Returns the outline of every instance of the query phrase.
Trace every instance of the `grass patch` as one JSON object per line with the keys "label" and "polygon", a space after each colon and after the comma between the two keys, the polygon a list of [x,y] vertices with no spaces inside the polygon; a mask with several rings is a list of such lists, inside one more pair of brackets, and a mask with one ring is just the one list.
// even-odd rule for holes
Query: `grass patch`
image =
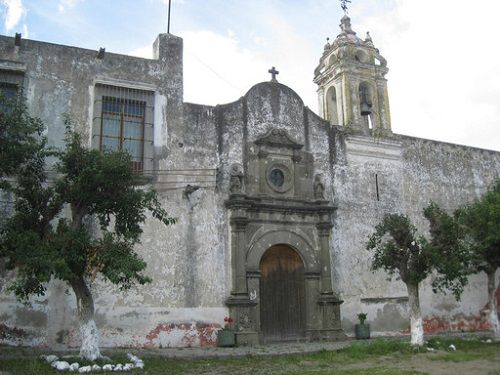
{"label": "grass patch", "polygon": [[[488,344],[480,340],[444,339],[430,339],[429,346],[435,348],[435,352],[429,353],[426,348],[415,348],[405,341],[377,339],[364,342],[355,342],[349,347],[335,351],[322,351],[317,353],[276,356],[250,356],[239,358],[217,359],[170,359],[152,355],[145,350],[139,355],[145,362],[145,370],[134,370],[128,373],[146,375],[183,374],[238,375],[278,374],[313,375],[330,374],[347,375],[354,374],[365,375],[378,374],[393,375],[397,374],[408,375],[420,375],[425,374],[411,369],[413,367],[390,368],[391,361],[399,364],[414,358],[415,353],[426,361],[432,359],[438,365],[440,361],[460,362],[478,360],[499,361],[494,358],[500,358],[500,343]],[[37,357],[37,353],[32,352],[24,358],[8,359],[0,360],[0,371],[6,371],[11,375],[46,375],[59,373]],[[125,353],[116,353],[110,357],[114,364],[128,362]],[[63,357],[68,363],[76,362],[87,365],[77,357]],[[450,344],[456,345],[456,352],[446,351]],[[499,370],[488,375],[500,375]],[[104,362],[99,360],[98,364],[102,366]],[[16,354],[13,349],[9,354]],[[112,373],[99,372],[103,374],[116,374]],[[379,366],[384,363],[387,367]]]}
{"label": "grass patch", "polygon": [[[428,346],[433,348],[439,351],[436,355],[430,358],[430,360],[456,362],[464,362],[482,359],[489,360],[493,360],[497,358],[500,351],[500,342],[487,343],[485,339],[473,339],[433,338],[428,342]],[[457,351],[450,350],[450,345],[454,345]]]}

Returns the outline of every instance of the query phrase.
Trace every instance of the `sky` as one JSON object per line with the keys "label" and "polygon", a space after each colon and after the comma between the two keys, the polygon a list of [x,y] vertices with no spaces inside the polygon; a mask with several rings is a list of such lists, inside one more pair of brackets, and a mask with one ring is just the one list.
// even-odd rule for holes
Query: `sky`
{"label": "sky", "polygon": [[[388,81],[392,123],[392,129],[396,133],[500,151],[500,57],[498,20],[500,0],[352,0],[349,11],[353,28],[362,39],[369,30],[375,45],[388,62]],[[316,85],[311,81],[328,36],[332,41],[340,31],[338,24],[343,13],[337,0],[172,0],[170,32],[184,39],[184,99],[188,102],[213,105],[231,102],[240,98],[256,83],[269,80],[268,70],[274,65],[279,71],[278,80],[296,91],[311,110],[318,113]],[[24,38],[94,49],[105,47],[107,51],[151,58],[152,44],[158,34],[166,32],[168,0],[0,0],[1,32],[8,36],[20,31]]]}

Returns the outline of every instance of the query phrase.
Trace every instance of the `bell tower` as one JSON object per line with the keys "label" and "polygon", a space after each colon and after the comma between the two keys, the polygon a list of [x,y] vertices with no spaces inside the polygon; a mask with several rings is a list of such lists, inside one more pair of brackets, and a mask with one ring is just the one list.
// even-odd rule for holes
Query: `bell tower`
{"label": "bell tower", "polygon": [[371,130],[391,132],[390,115],[386,75],[388,70],[386,61],[375,47],[368,32],[364,40],[360,39],[352,29],[350,18],[345,14],[340,23],[341,32],[330,45],[328,38],[318,66],[315,70],[314,82],[318,85],[319,115],[333,125],[349,126],[360,129],[365,133]]}

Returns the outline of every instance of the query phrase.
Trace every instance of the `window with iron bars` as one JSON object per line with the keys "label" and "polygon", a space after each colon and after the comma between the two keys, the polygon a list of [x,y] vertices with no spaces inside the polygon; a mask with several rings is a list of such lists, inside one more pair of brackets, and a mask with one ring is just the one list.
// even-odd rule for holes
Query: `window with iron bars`
{"label": "window with iron bars", "polygon": [[2,98],[0,102],[0,112],[6,112],[11,111],[12,106],[14,101],[19,93],[23,83],[24,75],[22,72],[14,71],[0,70],[0,94]]}
{"label": "window with iron bars", "polygon": [[153,148],[153,112],[154,92],[104,85],[96,85],[96,99],[94,105],[94,112],[98,116],[94,116],[93,133],[93,144],[97,149],[110,151],[121,150],[128,152],[131,156],[133,170],[140,172],[152,170]]}

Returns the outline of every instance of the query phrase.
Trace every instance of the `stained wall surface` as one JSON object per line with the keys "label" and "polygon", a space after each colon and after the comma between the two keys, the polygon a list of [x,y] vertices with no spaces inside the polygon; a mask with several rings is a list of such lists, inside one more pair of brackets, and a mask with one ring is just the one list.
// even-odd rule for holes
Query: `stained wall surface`
{"label": "stained wall surface", "polygon": [[[370,256],[364,248],[367,237],[385,213],[400,212],[409,215],[424,234],[428,230],[420,212],[432,200],[450,210],[481,195],[500,173],[500,153],[391,134],[376,137],[354,133],[343,127],[330,125],[307,108],[292,89],[275,82],[259,83],[236,102],[213,107],[182,102],[182,39],[162,33],[154,45],[155,59],[149,60],[107,53],[100,59],[95,51],[26,40],[17,48],[12,38],[0,37],[0,70],[22,72],[29,111],[47,124],[49,144],[61,148],[64,137],[64,114],[68,114],[76,130],[88,138],[91,146],[96,84],[151,91],[154,96],[153,170],[145,171],[151,182],[144,188],[155,187],[163,205],[179,222],[167,228],[152,218],[147,219],[138,252],[148,264],[147,272],[154,282],[122,293],[114,286],[97,279],[91,283],[96,305],[96,318],[103,346],[195,346],[212,345],[228,311],[225,302],[232,290],[232,264],[229,214],[224,202],[228,199],[232,164],[244,165],[244,186],[250,188],[257,177],[248,169],[257,139],[273,129],[280,129],[312,155],[313,174],[322,175],[325,199],[338,207],[332,220],[330,251],[333,290],[345,301],[341,307],[342,328],[351,335],[358,312],[366,312],[374,334],[401,334],[409,331],[407,293],[403,283],[394,276],[370,271]],[[53,347],[79,344],[75,318],[75,298],[69,287],[58,280],[50,282],[46,297],[34,298],[30,307],[20,305],[5,290],[11,276],[0,266],[0,339],[2,343]],[[427,281],[420,290],[426,331],[488,328],[482,312],[487,300],[485,275],[473,276],[460,302],[456,302],[451,295],[433,294]],[[304,186],[304,197],[313,186]]]}

